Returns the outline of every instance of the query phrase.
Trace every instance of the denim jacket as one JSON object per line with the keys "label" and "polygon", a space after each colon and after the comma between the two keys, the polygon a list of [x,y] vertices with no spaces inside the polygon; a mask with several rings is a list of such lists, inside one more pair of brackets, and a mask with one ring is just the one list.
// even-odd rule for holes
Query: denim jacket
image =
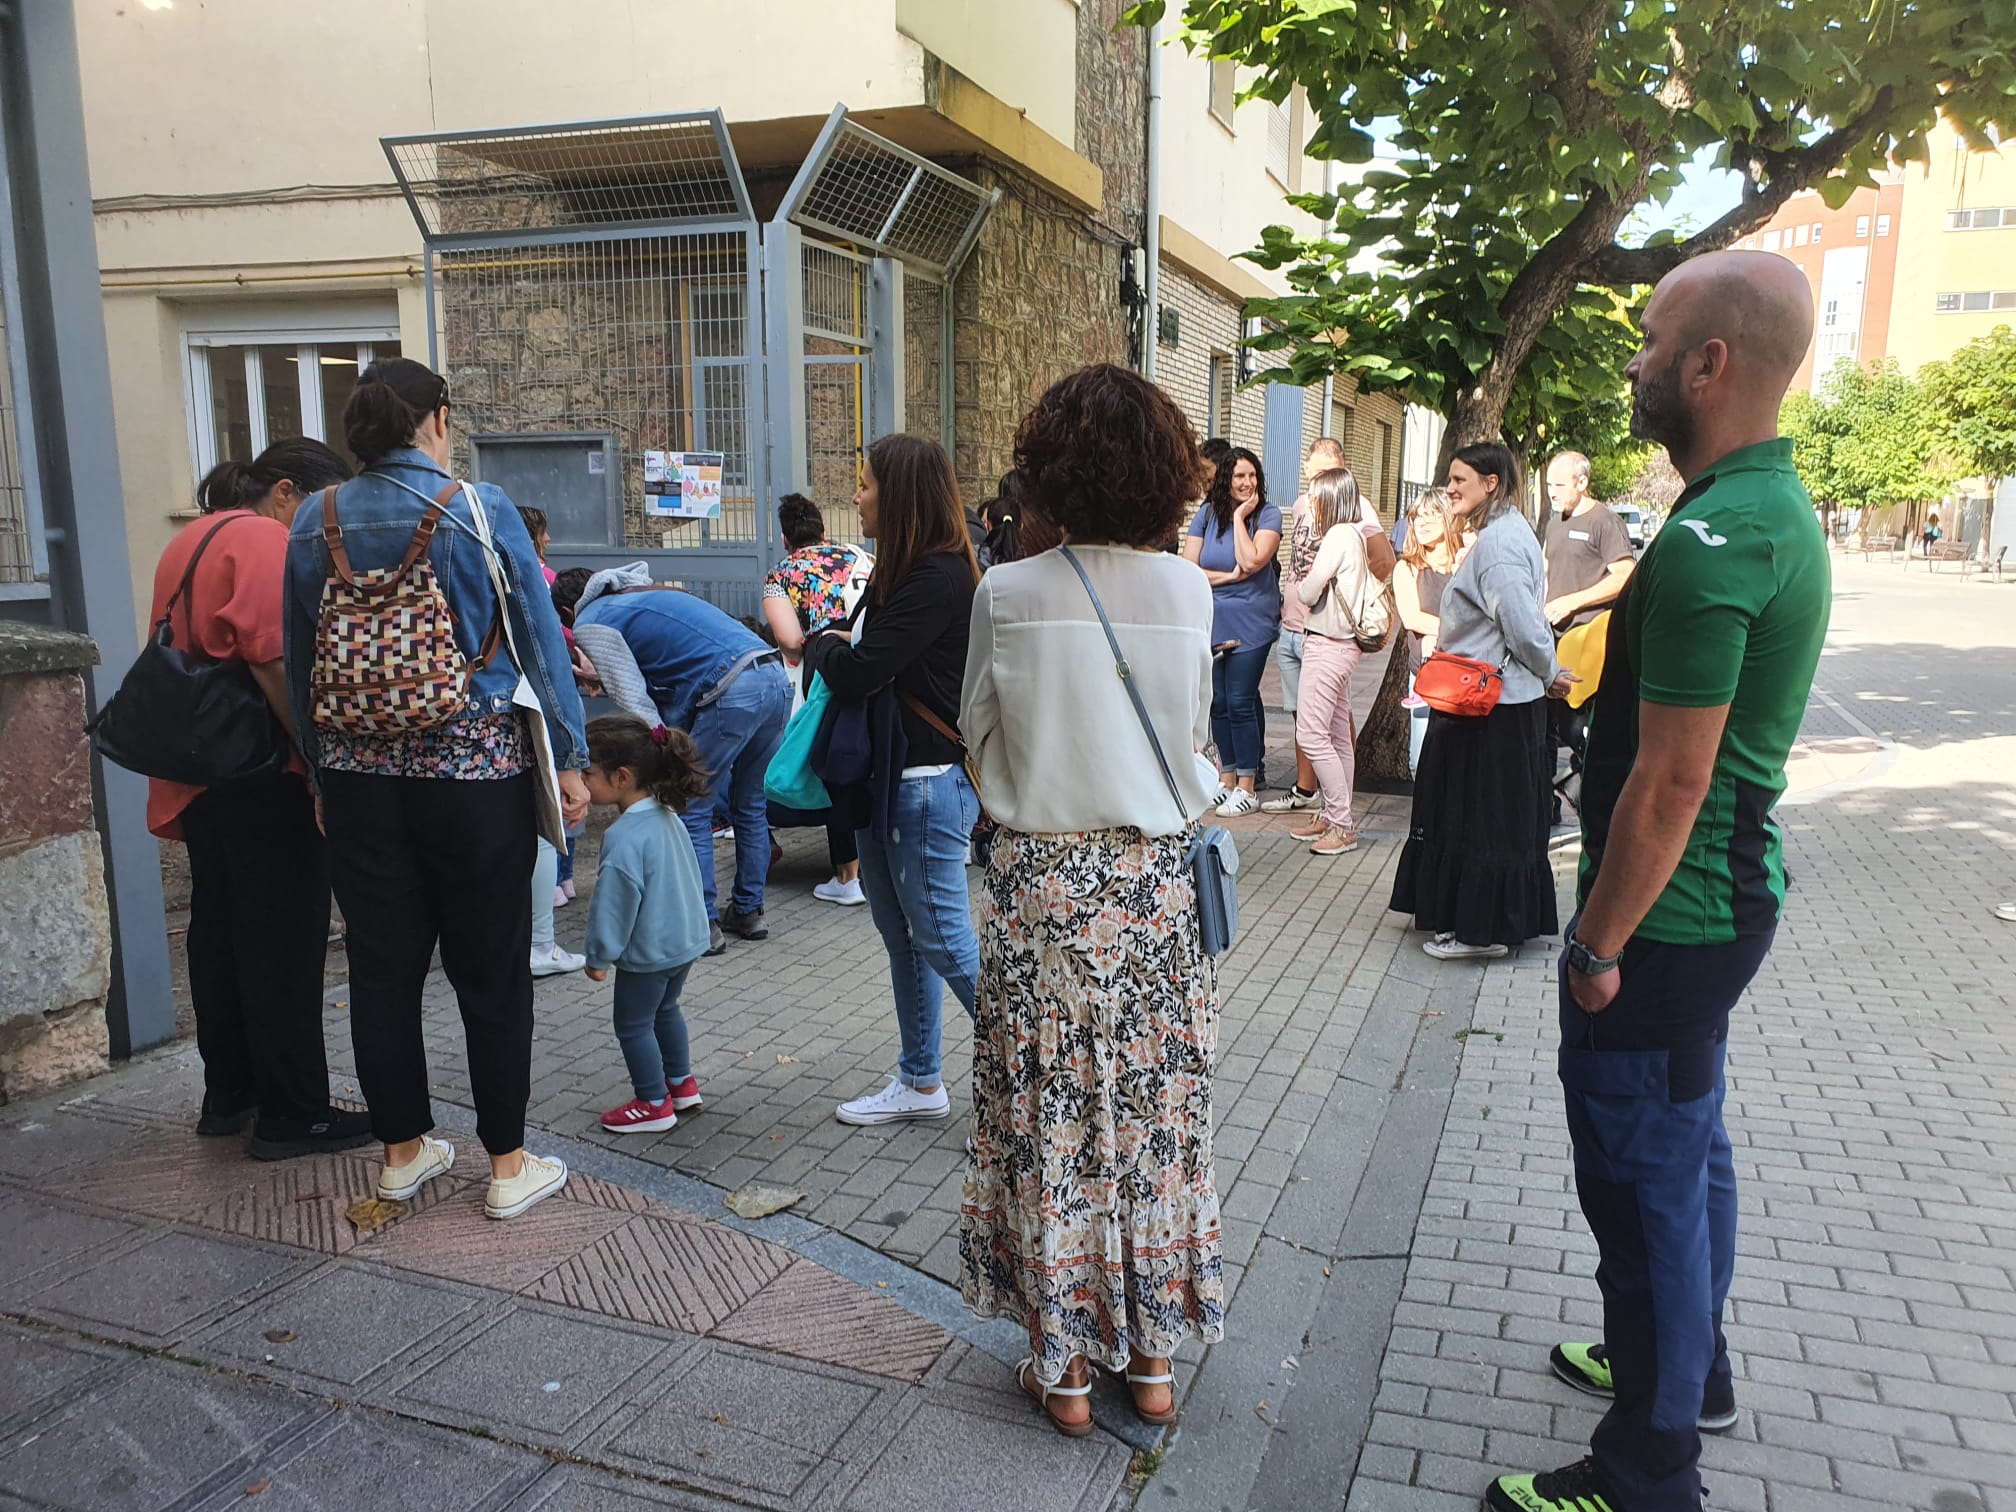
{"label": "denim jacket", "polygon": [[[476,488],[498,550],[509,593],[510,627],[528,679],[544,707],[557,767],[563,771],[587,766],[583,711],[563,633],[533,545],[515,506],[499,487],[479,483]],[[340,487],[335,503],[347,553],[356,573],[397,566],[423,514],[450,476],[418,448],[395,450]],[[317,732],[310,716],[310,682],[323,588],[332,575],[318,491],[302,506],[293,523],[288,544],[285,664],[299,747],[311,767],[319,765]],[[463,495],[451,499],[432,538],[428,558],[449,602],[457,644],[473,663],[495,617],[496,599],[487,560]],[[494,658],[473,678],[471,712],[509,712],[519,672],[501,643]]]}

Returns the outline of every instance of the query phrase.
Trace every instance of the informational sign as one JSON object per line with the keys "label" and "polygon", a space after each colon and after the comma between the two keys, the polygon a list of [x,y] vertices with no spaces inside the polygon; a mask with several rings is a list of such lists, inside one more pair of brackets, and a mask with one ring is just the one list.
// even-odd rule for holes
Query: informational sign
{"label": "informational sign", "polygon": [[724,457],[722,453],[645,451],[644,457],[644,505],[647,516],[695,519],[716,519],[720,518]]}

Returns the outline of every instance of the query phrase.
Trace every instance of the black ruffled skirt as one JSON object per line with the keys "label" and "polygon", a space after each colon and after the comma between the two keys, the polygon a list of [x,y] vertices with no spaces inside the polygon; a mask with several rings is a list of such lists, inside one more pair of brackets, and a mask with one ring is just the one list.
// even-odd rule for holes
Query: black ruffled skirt
{"label": "black ruffled skirt", "polygon": [[1520,704],[1500,704],[1484,717],[1453,716],[1432,710],[1415,783],[1410,833],[1399,861],[1391,904],[1394,911],[1412,914],[1418,930],[1452,934],[1464,944],[1517,946],[1531,938],[1556,933],[1558,926],[1555,883],[1548,857],[1551,810],[1552,757],[1544,698]]}

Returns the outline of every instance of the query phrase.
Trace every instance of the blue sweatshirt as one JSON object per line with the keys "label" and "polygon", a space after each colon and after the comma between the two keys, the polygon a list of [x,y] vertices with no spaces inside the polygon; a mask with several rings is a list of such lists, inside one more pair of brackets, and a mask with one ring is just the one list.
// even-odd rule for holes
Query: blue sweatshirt
{"label": "blue sweatshirt", "polygon": [[683,824],[648,796],[625,810],[604,835],[595,891],[591,896],[586,951],[588,965],[601,970],[611,965],[630,972],[656,972],[684,966],[703,955],[709,944],[710,934],[695,850]]}

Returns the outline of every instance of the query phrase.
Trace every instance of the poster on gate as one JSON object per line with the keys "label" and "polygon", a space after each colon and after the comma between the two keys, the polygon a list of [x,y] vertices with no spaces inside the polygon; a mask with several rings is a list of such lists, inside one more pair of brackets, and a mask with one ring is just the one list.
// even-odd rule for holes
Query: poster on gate
{"label": "poster on gate", "polygon": [[644,506],[647,516],[692,519],[719,519],[725,455],[709,452],[672,452],[647,450],[644,455]]}

